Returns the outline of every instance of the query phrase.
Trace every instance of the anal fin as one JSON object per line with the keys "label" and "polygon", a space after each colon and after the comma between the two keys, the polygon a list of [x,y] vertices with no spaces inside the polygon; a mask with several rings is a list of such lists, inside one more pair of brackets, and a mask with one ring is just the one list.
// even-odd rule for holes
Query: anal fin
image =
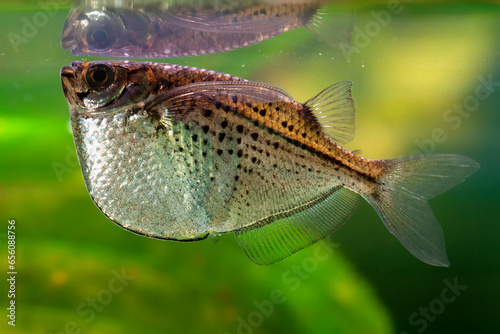
{"label": "anal fin", "polygon": [[251,260],[258,265],[269,265],[281,260],[307,247],[328,236],[342,226],[355,210],[358,202],[358,195],[343,187],[336,187],[329,193],[314,201],[288,214],[275,217],[243,229],[236,232],[236,237],[240,245]]}

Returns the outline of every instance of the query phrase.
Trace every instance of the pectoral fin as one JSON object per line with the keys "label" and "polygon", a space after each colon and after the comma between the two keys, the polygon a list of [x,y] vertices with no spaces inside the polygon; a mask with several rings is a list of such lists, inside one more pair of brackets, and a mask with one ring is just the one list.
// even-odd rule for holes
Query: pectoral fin
{"label": "pectoral fin", "polygon": [[212,102],[219,98],[229,98],[233,96],[244,97],[250,98],[256,104],[270,102],[276,102],[293,101],[293,99],[286,91],[268,84],[244,81],[216,81],[214,82],[201,82],[184,85],[167,91],[155,97],[148,102],[144,108],[148,110],[157,109],[168,110],[169,116],[174,117],[179,114],[186,112],[185,107],[186,103],[198,103],[202,101],[207,101]]}
{"label": "pectoral fin", "polygon": [[296,20],[295,16],[285,16],[285,15],[270,17],[263,16],[260,18],[254,18],[248,19],[242,16],[239,20],[233,21],[229,21],[225,15],[220,17],[212,14],[196,13],[196,15],[191,15],[183,13],[170,12],[163,17],[170,24],[186,29],[214,33],[231,33],[236,34],[247,33],[259,33],[263,35],[274,34],[278,31],[282,30],[286,27],[293,25]]}

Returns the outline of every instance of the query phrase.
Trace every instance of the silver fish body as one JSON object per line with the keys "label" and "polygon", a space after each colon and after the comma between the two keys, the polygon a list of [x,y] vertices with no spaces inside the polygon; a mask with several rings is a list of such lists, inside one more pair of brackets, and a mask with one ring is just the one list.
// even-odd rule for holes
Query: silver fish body
{"label": "silver fish body", "polygon": [[96,204],[108,218],[130,231],[151,237],[178,240],[200,240],[211,234],[234,232],[247,255],[257,264],[271,264],[327,236],[341,226],[355,210],[359,193],[372,204],[390,231],[416,256],[430,264],[447,265],[442,232],[426,201],[460,182],[478,167],[470,158],[454,155],[434,155],[377,161],[361,158],[337,144],[351,140],[354,129],[354,106],[348,81],[333,85],[305,103],[295,102],[290,95],[278,88],[211,71],[166,64],[123,62],[109,62],[76,62],[62,70],[63,87],[70,109],[74,140],[87,189]]}
{"label": "silver fish body", "polygon": [[[275,150],[274,145],[282,142],[274,140],[270,146],[265,143],[267,136],[263,135],[261,140],[254,141],[248,132],[241,136],[241,145],[231,133],[233,126],[227,128],[217,127],[218,136],[226,136],[222,141],[194,126],[186,127],[184,122],[167,121],[161,129],[145,115],[129,115],[122,113],[98,118],[79,115],[71,116],[76,147],[88,189],[94,200],[107,216],[129,230],[150,236],[168,239],[185,240],[205,238],[208,233],[221,233],[234,231],[252,224],[265,217],[289,210],[314,199],[318,194],[326,194],[335,189],[331,184],[327,166],[317,161],[310,162],[304,157],[298,166],[295,159],[285,159],[297,152],[285,149],[285,142]],[[262,160],[260,156],[272,153],[272,157]],[[240,158],[237,153],[245,148]],[[270,186],[260,190],[265,183]]]}

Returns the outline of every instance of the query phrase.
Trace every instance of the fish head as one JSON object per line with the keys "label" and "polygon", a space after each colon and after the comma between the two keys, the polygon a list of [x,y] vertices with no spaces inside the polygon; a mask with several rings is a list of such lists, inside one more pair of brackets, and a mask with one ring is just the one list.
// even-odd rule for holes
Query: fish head
{"label": "fish head", "polygon": [[104,7],[97,10],[92,8],[76,7],[70,11],[65,23],[61,40],[61,46],[66,50],[70,49],[73,55],[88,55],[103,56],[126,57],[142,54],[144,50],[149,48],[153,42],[153,35],[149,33],[150,27],[150,23],[148,17],[135,11],[110,7]]}
{"label": "fish head", "polygon": [[84,62],[76,61],[69,66],[62,67],[61,76],[63,91],[67,100],[72,113],[109,113],[117,110],[121,110],[143,103],[152,93],[156,80],[149,66],[140,66],[124,61],[98,61],[92,62],[82,61]]}
{"label": "fish head", "polygon": [[102,10],[86,10],[83,8],[76,8],[70,12],[65,22],[62,35],[61,44],[64,49],[71,49],[74,55],[89,54],[107,54],[108,50],[115,48],[123,39],[125,34],[125,30],[119,16],[112,11],[104,9]]}

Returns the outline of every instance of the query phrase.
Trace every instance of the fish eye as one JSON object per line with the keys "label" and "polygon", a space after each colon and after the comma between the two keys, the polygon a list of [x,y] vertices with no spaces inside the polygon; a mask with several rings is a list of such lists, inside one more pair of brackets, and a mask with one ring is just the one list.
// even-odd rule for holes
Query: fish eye
{"label": "fish eye", "polygon": [[98,43],[103,43],[107,41],[108,39],[108,34],[105,30],[101,29],[97,29],[99,30],[94,31],[92,35],[93,40]]}
{"label": "fish eye", "polygon": [[113,36],[112,32],[102,25],[98,25],[89,29],[87,33],[87,43],[91,49],[101,51],[105,51],[111,47],[115,39]]}
{"label": "fish eye", "polygon": [[98,64],[89,68],[86,74],[86,81],[89,87],[95,90],[104,89],[108,87],[113,83],[115,78],[113,69],[109,65],[103,64]]}

